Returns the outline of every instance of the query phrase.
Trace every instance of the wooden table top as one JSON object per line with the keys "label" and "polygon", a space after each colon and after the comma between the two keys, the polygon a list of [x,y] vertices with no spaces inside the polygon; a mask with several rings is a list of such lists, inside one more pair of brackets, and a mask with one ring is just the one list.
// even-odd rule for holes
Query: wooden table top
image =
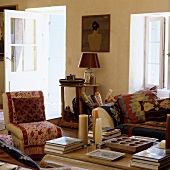
{"label": "wooden table top", "polygon": [[[54,154],[56,155],[49,153],[46,154],[50,155],[50,159],[54,159],[55,161],[55,156],[62,158],[67,158],[81,161],[89,163],[91,163],[103,166],[107,166],[107,168],[109,167],[113,167],[117,169],[124,169],[129,170],[127,169],[134,170],[142,170],[139,168],[132,167],[130,166],[130,162],[132,155],[130,154],[126,154],[122,157],[113,161],[104,160],[96,158],[93,158],[86,155],[86,153],[90,152],[96,149],[94,145],[91,145],[75,151],[64,154]],[[106,150],[110,150],[109,148],[105,148]],[[90,169],[92,168],[88,167],[86,168],[90,168]]]}

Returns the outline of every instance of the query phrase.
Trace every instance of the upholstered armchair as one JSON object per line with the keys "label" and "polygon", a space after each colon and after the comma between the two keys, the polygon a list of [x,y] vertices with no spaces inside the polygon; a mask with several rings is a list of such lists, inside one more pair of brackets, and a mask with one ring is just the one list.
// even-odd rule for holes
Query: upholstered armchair
{"label": "upholstered armchair", "polygon": [[20,91],[16,92],[9,92],[3,93],[2,98],[3,96],[3,102],[4,120],[6,129],[11,135],[13,139],[14,145],[14,146],[22,151],[28,155],[32,158],[42,158],[44,155],[44,150],[45,142],[52,139],[57,138],[62,136],[62,129],[56,125],[53,124],[46,120],[45,112],[44,99],[43,92],[41,91]]}

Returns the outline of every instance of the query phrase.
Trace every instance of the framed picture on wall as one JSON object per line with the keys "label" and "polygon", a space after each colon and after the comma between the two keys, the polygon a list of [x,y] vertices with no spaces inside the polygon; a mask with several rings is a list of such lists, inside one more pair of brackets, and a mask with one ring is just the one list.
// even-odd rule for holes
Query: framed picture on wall
{"label": "framed picture on wall", "polygon": [[81,51],[84,52],[109,52],[110,50],[110,14],[105,14],[107,15],[96,15],[86,16],[82,16],[82,42]]}

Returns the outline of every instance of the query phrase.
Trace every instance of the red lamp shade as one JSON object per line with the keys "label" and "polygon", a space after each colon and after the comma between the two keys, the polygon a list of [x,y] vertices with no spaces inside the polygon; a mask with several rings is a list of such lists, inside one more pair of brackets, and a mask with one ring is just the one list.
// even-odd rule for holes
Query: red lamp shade
{"label": "red lamp shade", "polygon": [[100,66],[97,53],[83,53],[80,60],[78,67],[81,68],[100,68]]}

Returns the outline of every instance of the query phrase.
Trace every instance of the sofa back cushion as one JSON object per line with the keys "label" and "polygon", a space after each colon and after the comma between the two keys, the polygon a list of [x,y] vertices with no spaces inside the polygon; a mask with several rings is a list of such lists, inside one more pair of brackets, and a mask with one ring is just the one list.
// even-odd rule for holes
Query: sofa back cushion
{"label": "sofa back cushion", "polygon": [[144,101],[152,101],[156,99],[158,99],[157,94],[155,91],[151,90],[142,90],[132,94],[127,94],[116,96],[116,98],[118,101],[121,111],[123,115],[124,123],[130,123],[145,122],[145,113],[141,106],[141,103]]}
{"label": "sofa back cushion", "polygon": [[164,99],[151,101],[144,101],[142,104],[145,114],[145,117],[146,121],[151,121],[166,122],[167,114],[170,114],[170,98],[168,98]]}

